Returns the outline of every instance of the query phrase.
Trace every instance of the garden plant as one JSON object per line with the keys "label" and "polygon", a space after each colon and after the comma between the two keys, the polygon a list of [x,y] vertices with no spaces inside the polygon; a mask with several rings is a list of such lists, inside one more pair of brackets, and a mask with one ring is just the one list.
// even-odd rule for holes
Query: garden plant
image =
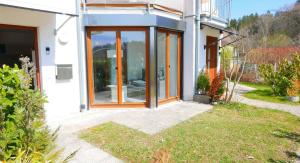
{"label": "garden plant", "polygon": [[298,80],[300,80],[300,55],[295,53],[290,61],[286,59],[280,62],[276,68],[275,67],[274,65],[270,64],[266,64],[260,65],[259,70],[260,74],[263,78],[267,85],[269,85],[272,89],[273,94],[279,96],[285,96],[288,94],[288,90],[294,88],[295,88],[294,83]]}
{"label": "garden plant", "polygon": [[197,87],[200,95],[201,94],[207,94],[208,90],[209,92],[210,86],[210,81],[208,75],[203,71],[202,70],[198,77],[197,82]]}
{"label": "garden plant", "polygon": [[55,162],[58,158],[62,150],[52,150],[55,148],[54,141],[58,130],[53,133],[49,130],[45,122],[45,118],[43,106],[47,101],[45,96],[37,89],[33,89],[33,78],[35,75],[35,69],[32,62],[31,64],[28,57],[19,59],[22,63],[22,69],[18,68],[18,66],[11,67],[4,65],[0,70],[0,145],[0,161],[13,162]]}

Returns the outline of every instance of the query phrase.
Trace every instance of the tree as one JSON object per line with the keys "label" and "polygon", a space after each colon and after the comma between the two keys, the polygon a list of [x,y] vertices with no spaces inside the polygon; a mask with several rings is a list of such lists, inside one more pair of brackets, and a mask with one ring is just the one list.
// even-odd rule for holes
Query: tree
{"label": "tree", "polygon": [[276,34],[278,33],[271,35],[267,38],[267,47],[285,47],[292,46],[294,43],[294,41],[288,36],[284,34]]}
{"label": "tree", "polygon": [[[245,64],[247,59],[247,55],[245,55],[242,57],[239,55],[238,55],[234,58],[228,58],[222,57],[225,59],[221,62],[223,62],[223,65],[228,61],[232,63],[230,66],[223,66],[224,76],[225,82],[225,93],[224,102],[227,103],[231,102],[235,89],[238,84],[239,83],[244,72]],[[230,84],[232,81],[232,87]],[[242,43],[241,45],[243,45]]]}

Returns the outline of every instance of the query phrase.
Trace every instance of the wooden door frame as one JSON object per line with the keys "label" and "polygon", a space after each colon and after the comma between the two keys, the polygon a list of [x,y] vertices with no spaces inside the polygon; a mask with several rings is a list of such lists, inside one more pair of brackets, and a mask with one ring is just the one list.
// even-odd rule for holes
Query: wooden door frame
{"label": "wooden door frame", "polygon": [[[217,62],[218,48],[218,41],[217,43],[218,38],[216,37],[211,36],[207,36],[206,40],[206,44],[209,45],[206,49],[206,73],[208,74],[211,84],[213,80],[216,77],[217,73],[217,68],[216,69],[215,75],[212,79],[211,74],[211,65],[212,61],[211,59],[213,55],[214,55],[214,59],[213,63],[214,61],[217,67],[217,65],[218,60]],[[212,47],[216,48],[216,54],[210,54],[210,58],[208,58],[209,56],[208,57],[208,52],[210,48],[214,48]],[[211,42],[208,41],[211,40],[216,44],[211,45]],[[208,59],[210,62],[210,67],[208,64]]]}
{"label": "wooden door frame", "polygon": [[[112,108],[110,109],[119,108],[141,108],[148,107],[149,105],[149,28],[145,27],[86,27],[87,57],[87,62],[88,82],[88,86],[89,104],[90,108],[96,109],[99,108]],[[117,103],[113,103],[99,104],[94,103],[94,91],[93,68],[93,54],[92,47],[91,32],[94,31],[112,31],[116,32],[116,41],[117,63],[117,79],[118,97],[118,101]],[[122,87],[123,83],[122,78],[122,64],[121,55],[122,51],[121,42],[121,32],[122,32],[126,31],[144,31],[145,33],[145,42],[146,46],[145,53],[146,62],[145,66],[146,72],[145,70],[146,88],[146,102],[140,103],[130,103],[122,102]]]}
{"label": "wooden door frame", "polygon": [[16,25],[4,24],[0,24],[0,29],[8,29],[23,30],[32,31],[34,34],[34,44],[35,56],[36,60],[35,58],[36,75],[37,88],[40,90],[41,90],[41,83],[40,66],[39,54],[38,39],[38,31],[37,27],[26,26]]}
{"label": "wooden door frame", "polygon": [[[160,105],[171,102],[180,100],[181,88],[181,80],[180,82],[181,76],[181,66],[182,40],[182,33],[177,31],[174,31],[160,28],[156,31],[158,32],[165,33],[166,35],[166,76],[166,97],[167,98],[158,100],[158,105]],[[170,34],[173,34],[178,36],[177,40],[177,48],[178,46],[177,53],[177,70],[177,96],[173,97],[170,97],[169,93],[170,93],[169,89],[170,67],[169,69],[170,59]]]}

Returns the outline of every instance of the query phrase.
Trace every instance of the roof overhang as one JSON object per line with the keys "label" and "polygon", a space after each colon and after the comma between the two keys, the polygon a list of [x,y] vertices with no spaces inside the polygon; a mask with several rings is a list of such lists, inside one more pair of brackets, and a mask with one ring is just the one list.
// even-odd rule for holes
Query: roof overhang
{"label": "roof overhang", "polygon": [[186,25],[184,21],[180,20],[173,19],[156,15],[150,14],[98,14],[84,14],[83,18],[83,22],[84,26],[153,26],[162,28],[166,28],[180,31],[184,31]]}
{"label": "roof overhang", "polygon": [[14,1],[8,0],[1,0],[0,2],[0,6],[15,8],[28,10],[33,11],[49,13],[58,14],[66,15],[71,16],[80,16],[74,12],[67,12],[62,9],[56,8],[54,8],[50,9],[49,7],[37,6],[32,5],[28,4],[21,4]]}
{"label": "roof overhang", "polygon": [[201,22],[200,27],[202,30],[205,26],[211,28],[218,30],[220,30],[220,32],[223,32],[221,33],[225,32],[231,35],[240,35],[240,34],[234,31],[229,30],[223,27],[215,25],[208,23],[202,23]]}

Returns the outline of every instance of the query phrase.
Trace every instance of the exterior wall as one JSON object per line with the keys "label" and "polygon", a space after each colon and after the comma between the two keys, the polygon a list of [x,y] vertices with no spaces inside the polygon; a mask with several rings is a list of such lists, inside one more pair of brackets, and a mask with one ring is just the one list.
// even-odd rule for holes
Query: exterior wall
{"label": "exterior wall", "polygon": [[222,20],[218,19],[214,17],[211,19],[210,18],[205,16],[206,17],[202,17],[201,19],[201,23],[211,24],[218,27],[225,28],[227,27],[227,22],[225,22]]}
{"label": "exterior wall", "polygon": [[184,10],[185,0],[88,0],[85,2],[90,3],[108,4],[155,4],[170,8],[175,9],[181,11],[183,11]]}
{"label": "exterior wall", "polygon": [[[198,72],[200,72],[206,68],[206,49],[204,49],[204,47],[206,44],[206,40],[207,36],[217,37],[219,39],[221,35],[219,30],[213,29],[208,27],[204,27],[204,29],[200,30],[201,39],[200,44],[200,54],[198,62],[199,67]],[[218,55],[217,59],[218,65],[217,69],[219,72],[220,68],[220,60],[219,49],[217,55]],[[220,42],[219,45],[220,47]]]}
{"label": "exterior wall", "polygon": [[193,100],[195,81],[195,60],[196,36],[196,32],[195,17],[191,15],[195,15],[195,1],[193,0],[187,0],[185,8],[185,14],[186,20],[185,18],[186,24],[186,30],[184,33],[184,37],[183,46],[184,44],[183,59],[183,100]]}
{"label": "exterior wall", "polygon": [[[64,15],[34,11],[9,7],[0,6],[0,24],[5,24],[38,27],[38,43],[42,90],[48,97],[48,102],[45,106],[47,118],[50,121],[67,116],[70,114],[79,112],[80,100],[80,81],[85,81],[82,86],[86,88],[81,94],[86,97],[87,85],[86,80],[81,80],[86,77],[85,68],[81,77],[79,75],[79,63],[84,64],[80,67],[86,67],[85,62],[85,56],[81,57],[81,63],[78,59],[78,39],[77,30],[79,31],[79,37],[82,37],[81,50],[79,53],[86,54],[85,43],[85,31],[83,26],[78,30],[77,25],[76,18]],[[183,100],[192,100],[195,91],[195,71],[199,72],[205,67],[206,61],[206,51],[203,46],[206,45],[206,36],[220,37],[220,31],[207,27],[201,30],[196,28],[195,19],[195,6],[197,1],[193,0],[184,0],[184,5],[180,5],[175,8],[183,10],[186,24],[186,30],[184,31],[183,52]],[[0,4],[4,4],[10,6],[15,6],[40,10],[45,10],[53,12],[60,12],[64,13],[75,14],[76,6],[75,0],[54,0],[50,1],[32,0],[28,0],[22,3],[16,0],[0,0]],[[114,14],[148,14],[147,10],[143,9],[120,9],[98,8],[87,7],[88,11],[83,14]],[[73,64],[73,78],[70,80],[56,80],[56,64]],[[200,54],[198,58],[198,70],[195,69],[196,30],[200,30]],[[149,13],[178,20],[183,19],[179,16],[163,12],[156,10],[151,10]],[[50,47],[50,55],[46,55],[45,47]],[[216,24],[216,22],[209,22],[218,26],[226,26],[226,24]],[[173,3],[168,3],[166,7],[172,8]],[[220,66],[220,58],[218,54],[218,71]],[[55,32],[55,28],[60,30]]]}
{"label": "exterior wall", "polygon": [[87,14],[151,14],[165,17],[177,20],[179,20],[181,19],[180,16],[173,14],[171,14],[164,12],[153,9],[152,8],[149,12],[145,9],[135,8],[121,8],[123,9],[117,8],[110,8],[88,7],[86,12],[84,13]]}
{"label": "exterior wall", "polygon": [[75,14],[76,12],[76,4],[74,0],[0,0],[0,5],[3,4],[3,5],[14,6],[23,8],[27,8],[39,10],[43,10],[52,12],[56,12],[70,14]]}
{"label": "exterior wall", "polygon": [[[48,98],[48,102],[45,106],[47,118],[49,120],[56,119],[67,115],[70,113],[79,112],[79,101],[80,103],[79,93],[78,58],[76,24],[76,18],[63,15],[59,15],[15,8],[9,7],[0,7],[1,14],[0,15],[0,23],[4,24],[26,26],[37,27],[38,31],[38,35],[39,59],[42,89]],[[56,80],[56,64],[73,64],[73,79],[62,81]],[[46,47],[50,47],[50,54],[46,55]],[[56,35],[54,30],[59,28]]]}

